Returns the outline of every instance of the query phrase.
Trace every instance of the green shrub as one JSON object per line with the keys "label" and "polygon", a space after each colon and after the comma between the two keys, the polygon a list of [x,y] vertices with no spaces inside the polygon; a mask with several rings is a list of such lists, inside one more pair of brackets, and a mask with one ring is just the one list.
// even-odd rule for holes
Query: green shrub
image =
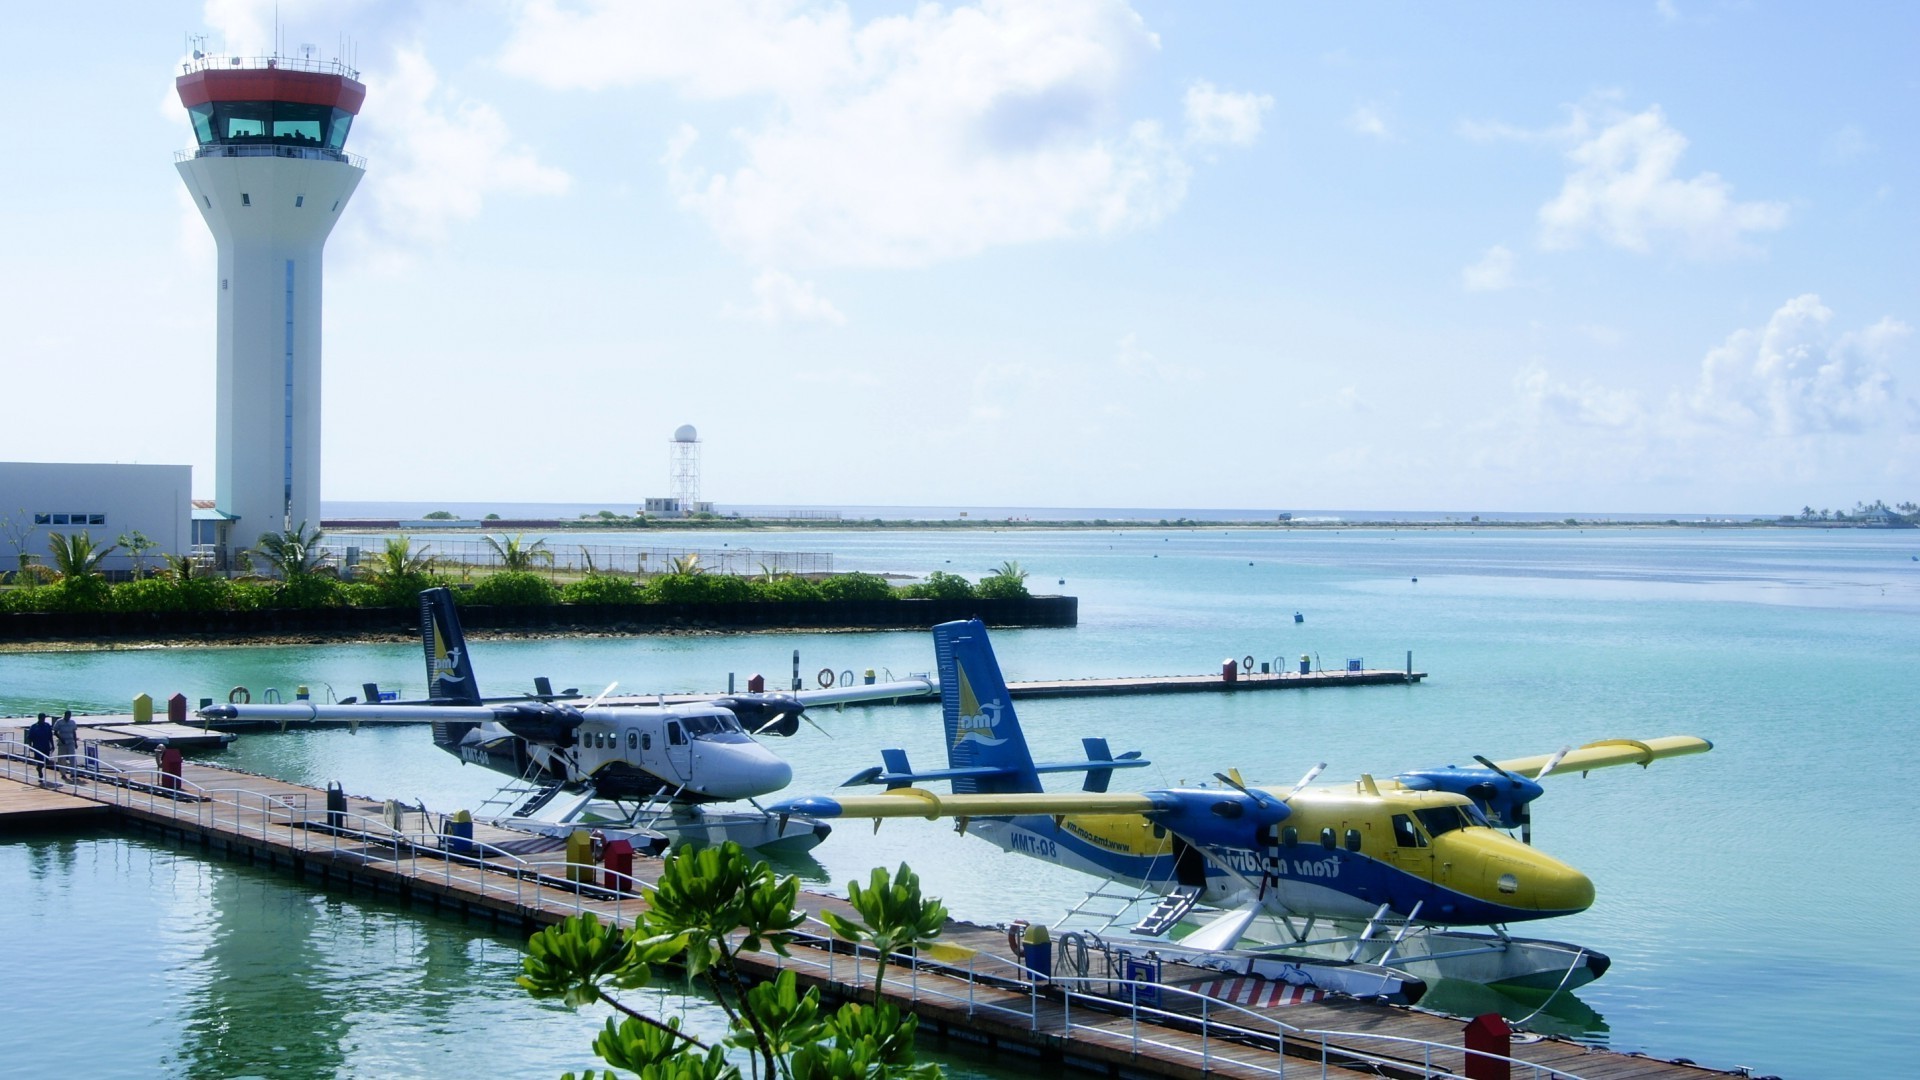
{"label": "green shrub", "polygon": [[935,570],[924,582],[908,586],[901,590],[902,595],[911,598],[919,598],[953,600],[972,599],[977,595],[973,584],[964,577]]}
{"label": "green shrub", "polygon": [[188,610],[187,599],[174,581],[160,578],[148,578],[119,584],[113,587],[111,604],[114,610],[126,612],[175,612]]}
{"label": "green shrub", "polygon": [[429,588],[448,585],[448,580],[440,575],[428,572],[407,572],[409,573],[376,575],[366,582],[356,584],[349,594],[356,606],[369,607],[411,609],[419,603],[419,592]]}
{"label": "green shrub", "polygon": [[277,586],[269,581],[227,581],[225,592],[225,608],[236,611],[259,610],[274,606],[277,595]]}
{"label": "green shrub", "polygon": [[652,602],[667,603],[702,603],[752,600],[752,588],[745,579],[729,574],[679,573],[662,575],[653,579],[648,586],[648,597]]}
{"label": "green shrub", "polygon": [[43,588],[16,587],[0,590],[0,611],[11,612],[30,612],[46,610],[44,595],[47,591]]}
{"label": "green shrub", "polygon": [[590,574],[580,580],[570,583],[560,590],[560,599],[562,603],[588,605],[622,605],[643,603],[646,598],[646,588],[633,579],[607,574]]}
{"label": "green shrub", "polygon": [[337,606],[341,603],[341,582],[326,574],[301,574],[281,583],[273,589],[272,606],[281,608],[312,609]]}
{"label": "green shrub", "polygon": [[818,583],[818,591],[824,599],[842,601],[871,601],[894,599],[894,591],[883,578],[872,574],[855,572],[830,576]]}
{"label": "green shrub", "polygon": [[340,582],[336,595],[341,603],[356,608],[382,608],[396,606],[389,603],[386,591],[380,583],[366,581]]}
{"label": "green shrub", "polygon": [[503,571],[480,579],[466,597],[473,604],[519,606],[552,605],[559,600],[559,590],[545,578],[531,572],[521,571]]}
{"label": "green shrub", "polygon": [[981,598],[1000,599],[1021,599],[1028,598],[1030,594],[1022,579],[1014,575],[994,574],[983,578],[975,588],[975,595]]}
{"label": "green shrub", "polygon": [[824,598],[821,588],[812,581],[795,577],[778,577],[770,580],[754,580],[750,584],[752,598],[759,601],[782,602],[815,601]]}
{"label": "green shrub", "polygon": [[68,612],[96,612],[108,610],[112,607],[111,586],[102,576],[90,575],[66,578],[37,591],[43,594],[37,598],[40,610]]}

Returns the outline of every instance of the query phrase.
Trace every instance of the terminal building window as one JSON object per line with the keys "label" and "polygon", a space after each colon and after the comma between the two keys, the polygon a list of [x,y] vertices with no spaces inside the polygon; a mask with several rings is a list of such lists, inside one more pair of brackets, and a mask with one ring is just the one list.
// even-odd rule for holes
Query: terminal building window
{"label": "terminal building window", "polygon": [[33,516],[33,524],[44,526],[105,526],[107,522],[107,515],[103,513],[66,513],[36,512]]}

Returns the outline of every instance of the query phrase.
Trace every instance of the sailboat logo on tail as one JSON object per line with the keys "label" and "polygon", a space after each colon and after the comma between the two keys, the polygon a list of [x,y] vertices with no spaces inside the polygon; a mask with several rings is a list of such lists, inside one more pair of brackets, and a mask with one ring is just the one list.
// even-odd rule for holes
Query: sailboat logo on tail
{"label": "sailboat logo on tail", "polygon": [[467,681],[460,673],[460,654],[462,650],[458,646],[449,650],[437,621],[433,624],[433,655],[429,662],[429,684],[442,682],[453,684],[457,684]]}
{"label": "sailboat logo on tail", "polygon": [[979,702],[964,667],[956,664],[956,671],[959,683],[959,703],[954,746],[969,742],[990,746],[1003,745],[1007,739],[994,737],[994,731],[1000,721],[1003,703],[994,701],[983,704]]}

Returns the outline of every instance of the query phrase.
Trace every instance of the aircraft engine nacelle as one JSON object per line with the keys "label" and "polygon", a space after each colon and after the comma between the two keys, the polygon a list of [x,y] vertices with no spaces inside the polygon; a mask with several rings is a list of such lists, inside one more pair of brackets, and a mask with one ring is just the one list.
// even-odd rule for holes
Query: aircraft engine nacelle
{"label": "aircraft engine nacelle", "polygon": [[1528,804],[1544,792],[1540,784],[1526,778],[1485,769],[1448,766],[1444,768],[1421,770],[1400,774],[1392,778],[1411,790],[1446,792],[1464,796],[1474,802],[1492,825],[1507,829],[1519,828],[1529,822]]}
{"label": "aircraft engine nacelle", "polygon": [[1290,815],[1290,807],[1279,799],[1227,789],[1176,789],[1152,793],[1155,799],[1166,804],[1164,809],[1157,809],[1146,815],[1149,819],[1193,844],[1204,847],[1259,848],[1272,827]]}
{"label": "aircraft engine nacelle", "polygon": [[558,705],[528,702],[497,706],[495,712],[496,722],[512,734],[530,742],[564,746],[573,745],[576,730],[586,719],[578,710]]}
{"label": "aircraft engine nacelle", "polygon": [[709,703],[732,712],[743,728],[750,734],[790,737],[797,733],[804,705],[795,698],[779,695],[761,695],[749,697],[726,696],[714,699]]}

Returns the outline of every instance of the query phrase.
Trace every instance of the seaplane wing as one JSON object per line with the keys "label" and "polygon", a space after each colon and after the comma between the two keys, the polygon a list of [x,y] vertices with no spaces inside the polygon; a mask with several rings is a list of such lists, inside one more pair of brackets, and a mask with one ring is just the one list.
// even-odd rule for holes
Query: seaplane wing
{"label": "seaplane wing", "polygon": [[310,721],[425,720],[467,721],[480,723],[501,721],[511,710],[491,705],[438,705],[387,703],[373,704],[295,701],[281,704],[217,704],[199,709],[196,714],[207,720]]}
{"label": "seaplane wing", "polygon": [[898,699],[929,697],[937,695],[938,687],[934,680],[923,678],[911,678],[889,682],[841,686],[820,690],[804,690],[793,692],[790,696],[805,706],[834,705]]}
{"label": "seaplane wing", "polygon": [[1535,780],[1544,775],[1577,771],[1584,772],[1597,768],[1635,764],[1645,767],[1660,759],[1707,752],[1714,747],[1709,740],[1691,736],[1668,736],[1648,740],[1620,739],[1599,740],[1569,751],[1508,760],[1495,763],[1501,770]]}
{"label": "seaplane wing", "polygon": [[1093,793],[1089,792],[977,794],[940,794],[918,787],[903,787],[878,795],[833,797],[816,796],[787,801],[776,808],[779,812],[821,818],[976,818],[1048,815],[1125,813],[1149,814],[1170,809],[1174,802],[1163,793]]}

